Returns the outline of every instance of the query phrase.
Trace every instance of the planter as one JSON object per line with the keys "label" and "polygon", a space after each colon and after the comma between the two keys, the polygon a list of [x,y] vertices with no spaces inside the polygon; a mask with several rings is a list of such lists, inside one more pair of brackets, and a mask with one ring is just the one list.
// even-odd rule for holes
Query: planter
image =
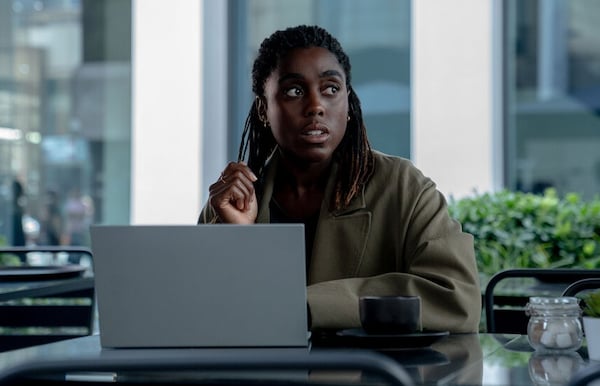
{"label": "planter", "polygon": [[583,319],[584,330],[587,342],[588,352],[588,356],[590,360],[600,361],[600,318],[594,317],[584,316]]}

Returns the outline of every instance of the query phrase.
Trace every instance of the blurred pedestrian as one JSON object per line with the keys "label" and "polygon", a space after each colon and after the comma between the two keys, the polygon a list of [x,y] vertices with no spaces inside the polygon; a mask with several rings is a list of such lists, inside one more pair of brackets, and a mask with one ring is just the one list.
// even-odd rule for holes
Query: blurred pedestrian
{"label": "blurred pedestrian", "polygon": [[[12,184],[12,228],[11,237],[12,235],[11,244],[13,246],[26,246],[26,239],[23,224],[23,217],[25,213],[25,206],[26,198],[23,186],[19,181],[15,179]],[[21,262],[26,262],[26,255],[23,253],[18,253]]]}
{"label": "blurred pedestrian", "polygon": [[50,190],[46,192],[44,206],[42,211],[40,239],[39,241],[41,245],[56,246],[61,244],[61,236],[63,233],[63,218],[59,202],[59,198],[57,192]]}

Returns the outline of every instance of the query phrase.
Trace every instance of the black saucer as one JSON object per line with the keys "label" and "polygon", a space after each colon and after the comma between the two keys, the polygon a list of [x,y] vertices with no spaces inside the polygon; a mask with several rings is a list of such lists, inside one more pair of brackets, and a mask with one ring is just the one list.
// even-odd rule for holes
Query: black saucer
{"label": "black saucer", "polygon": [[357,345],[375,347],[411,348],[427,347],[444,337],[449,335],[449,331],[440,331],[424,330],[420,332],[396,334],[370,334],[366,332],[361,328],[354,328],[352,329],[347,329],[337,332],[337,336],[348,340]]}

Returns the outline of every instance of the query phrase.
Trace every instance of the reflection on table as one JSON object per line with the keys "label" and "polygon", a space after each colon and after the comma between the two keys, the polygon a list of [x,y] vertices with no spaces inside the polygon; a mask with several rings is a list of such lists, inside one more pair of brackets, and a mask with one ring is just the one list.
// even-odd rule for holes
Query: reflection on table
{"label": "reflection on table", "polygon": [[586,345],[576,351],[553,353],[547,353],[535,352],[528,343],[527,336],[521,335],[508,335],[494,334],[493,339],[504,342],[501,349],[486,357],[483,362],[483,385],[565,385],[577,371],[582,369],[589,364]]}
{"label": "reflection on table", "polygon": [[[63,380],[66,374],[72,379],[79,379],[93,370],[100,371],[100,375],[117,382],[138,381],[148,378],[169,380],[169,382],[186,381],[241,384],[246,383],[267,382],[271,384],[346,384],[352,385],[389,384],[394,382],[363,369],[341,368],[335,371],[319,368],[309,371],[300,366],[285,369],[275,367],[271,369],[267,363],[292,363],[295,358],[305,360],[311,358],[326,362],[332,356],[363,352],[366,348],[356,349],[348,347],[314,347],[306,349],[101,349],[98,336],[94,335],[0,354],[0,377],[19,369],[30,369],[37,374],[50,374],[49,363],[61,370],[59,375]],[[542,354],[531,351],[526,336],[516,335],[480,334],[452,334],[428,346],[414,349],[398,348],[371,349],[400,364],[416,384],[474,385],[564,385],[574,372],[588,365],[586,346],[575,352],[560,354]],[[123,371],[123,364],[136,362],[141,364],[164,363],[196,363],[199,367],[195,370],[186,367],[184,371],[172,372],[174,367],[154,372],[152,367],[138,367],[133,371]],[[252,364],[262,364],[253,369]]]}

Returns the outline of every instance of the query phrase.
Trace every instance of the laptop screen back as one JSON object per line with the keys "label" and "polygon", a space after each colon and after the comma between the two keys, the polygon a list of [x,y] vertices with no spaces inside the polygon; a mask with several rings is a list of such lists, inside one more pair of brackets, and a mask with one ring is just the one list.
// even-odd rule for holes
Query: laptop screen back
{"label": "laptop screen back", "polygon": [[213,225],[151,226],[92,226],[91,231],[101,344],[105,347],[302,347],[308,345],[305,264],[304,227],[300,224],[275,224],[233,225],[217,224]]}

